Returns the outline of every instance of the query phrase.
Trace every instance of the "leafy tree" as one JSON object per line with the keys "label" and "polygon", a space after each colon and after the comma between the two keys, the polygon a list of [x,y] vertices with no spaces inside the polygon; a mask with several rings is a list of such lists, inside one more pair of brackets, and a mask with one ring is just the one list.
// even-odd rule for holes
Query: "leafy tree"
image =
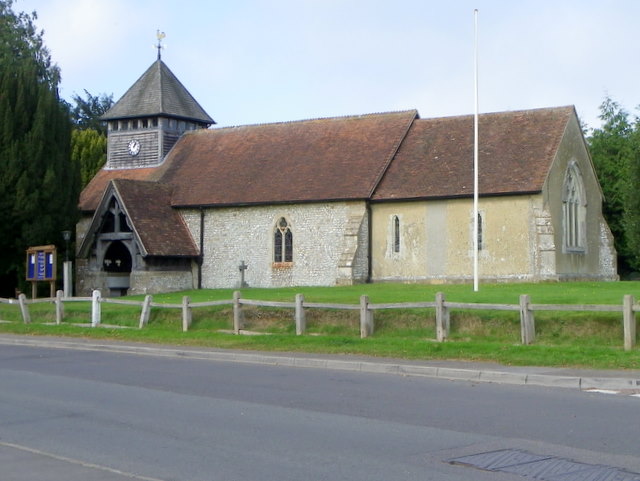
{"label": "leafy tree", "polygon": [[99,118],[113,106],[113,95],[101,94],[97,96],[93,96],[85,89],[86,100],[77,94],[73,94],[72,99],[75,105],[71,109],[72,116],[72,120],[76,128],[81,130],[92,129],[106,136],[106,126]]}
{"label": "leafy tree", "polygon": [[113,104],[113,96],[104,94],[93,96],[85,89],[86,99],[76,94],[72,97],[75,105],[71,107],[72,121],[75,127],[71,140],[71,150],[72,160],[80,165],[82,187],[86,186],[93,177],[102,167],[106,161],[107,151],[107,134],[105,124],[99,118],[110,109]]}
{"label": "leafy tree", "polygon": [[640,192],[638,188],[640,185],[640,120],[636,117],[633,132],[629,135],[630,145],[630,153],[628,169],[628,181],[626,185],[627,191],[623,224],[625,231],[625,236],[629,257],[629,264],[636,272],[640,271]]}
{"label": "leafy tree", "polygon": [[613,234],[618,255],[619,269],[628,270],[628,251],[623,222],[625,200],[627,189],[629,161],[631,155],[629,137],[632,131],[632,127],[629,121],[629,114],[617,103],[607,96],[600,106],[600,118],[603,122],[602,128],[594,130],[589,140],[590,150],[604,195],[603,213]]}
{"label": "leafy tree", "polygon": [[640,268],[640,201],[635,187],[640,179],[640,124],[637,119],[632,121],[628,112],[608,96],[600,106],[600,118],[603,122],[602,128],[594,129],[588,140],[592,157],[604,193],[603,213],[613,233],[618,254],[619,271],[623,275]]}
{"label": "leafy tree", "polygon": [[107,137],[103,134],[93,129],[80,130],[76,129],[72,131],[71,144],[71,159],[80,166],[81,183],[84,188],[104,164],[106,160]]}
{"label": "leafy tree", "polygon": [[70,114],[64,102],[59,99],[57,92],[60,76],[58,67],[52,64],[49,52],[44,45],[42,32],[38,32],[33,24],[37,14],[16,13],[12,10],[13,0],[0,0],[0,173],[0,285],[0,295],[14,295],[14,288],[24,283],[24,253],[27,246],[61,243],[61,231],[71,229],[77,220],[77,202],[79,191],[79,167],[70,160],[70,137],[71,131]]}

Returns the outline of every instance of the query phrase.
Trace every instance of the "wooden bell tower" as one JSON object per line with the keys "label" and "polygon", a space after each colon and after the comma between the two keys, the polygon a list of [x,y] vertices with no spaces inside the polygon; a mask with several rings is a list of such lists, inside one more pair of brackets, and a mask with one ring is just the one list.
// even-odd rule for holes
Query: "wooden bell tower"
{"label": "wooden bell tower", "polygon": [[150,167],[159,165],[181,135],[187,131],[206,128],[215,123],[161,59],[162,41],[165,36],[164,32],[157,31],[157,59],[101,119],[107,122],[108,130],[107,159],[106,169],[113,169]]}

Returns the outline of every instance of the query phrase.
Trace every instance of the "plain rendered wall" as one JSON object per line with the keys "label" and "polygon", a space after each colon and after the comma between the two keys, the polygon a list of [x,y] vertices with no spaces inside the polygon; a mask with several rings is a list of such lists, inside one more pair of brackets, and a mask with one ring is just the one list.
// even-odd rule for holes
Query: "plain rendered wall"
{"label": "plain rendered wall", "polygon": [[[542,192],[538,194],[480,198],[479,210],[483,218],[483,247],[479,256],[479,274],[482,279],[495,281],[584,279],[617,280],[615,251],[611,233],[602,215],[602,193],[577,119],[573,117],[568,124]],[[372,204],[372,279],[380,281],[402,280],[407,281],[449,282],[471,280],[473,271],[472,218],[472,199],[455,200],[421,201]],[[577,163],[581,172],[587,197],[586,222],[586,250],[580,253],[566,252],[564,248],[562,191],[568,164],[573,161]],[[401,253],[393,253],[392,219],[395,214],[399,217],[401,226]]]}
{"label": "plain rendered wall", "polygon": [[[473,207],[471,199],[381,203],[372,204],[372,280],[377,281],[445,282],[470,280],[473,276]],[[533,278],[534,273],[534,254],[535,230],[531,223],[533,209],[537,202],[536,196],[512,196],[480,199],[479,210],[483,218],[483,248],[479,253],[479,273],[482,278],[496,280],[521,280]],[[400,220],[400,253],[393,252],[393,218],[396,214]]]}

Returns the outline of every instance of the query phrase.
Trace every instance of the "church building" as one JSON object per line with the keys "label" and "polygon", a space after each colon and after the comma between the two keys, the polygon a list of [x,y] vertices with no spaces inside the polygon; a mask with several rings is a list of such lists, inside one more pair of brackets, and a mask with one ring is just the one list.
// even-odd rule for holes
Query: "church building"
{"label": "church building", "polygon": [[107,163],[81,193],[79,206],[83,215],[77,227],[76,293],[83,296],[98,288],[107,296],[150,293],[199,288],[238,288],[242,278],[251,288],[305,285],[326,286],[371,282],[407,282],[444,283],[472,281],[476,234],[479,278],[484,282],[588,280],[616,280],[617,274],[612,235],[602,215],[602,192],[573,106],[484,114],[479,117],[479,210],[475,220],[473,205],[473,116],[421,119],[416,110],[219,128],[159,57],[102,119],[109,125]]}

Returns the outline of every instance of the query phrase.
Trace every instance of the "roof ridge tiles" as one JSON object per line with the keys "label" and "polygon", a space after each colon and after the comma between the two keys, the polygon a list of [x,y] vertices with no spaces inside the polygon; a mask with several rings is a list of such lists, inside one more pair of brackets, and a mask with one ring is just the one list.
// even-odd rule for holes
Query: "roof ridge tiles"
{"label": "roof ridge tiles", "polygon": [[[491,116],[498,115],[502,116],[532,114],[541,113],[545,111],[573,110],[576,108],[572,105],[566,105],[562,106],[543,107],[537,108],[500,111],[480,112],[478,116]],[[434,117],[424,117],[417,120],[430,121],[436,121],[453,120],[473,117],[475,114],[459,114],[457,115],[449,115]]]}
{"label": "roof ridge tiles", "polygon": [[394,115],[399,115],[413,113],[418,114],[417,109],[408,109],[404,110],[376,112],[361,114],[344,115],[321,117],[316,117],[312,118],[270,122],[260,122],[249,124],[244,124],[216,127],[212,129],[207,129],[210,131],[218,131],[228,129],[237,129],[251,127],[286,125],[302,123],[307,122],[341,120],[357,119],[377,116]]}

